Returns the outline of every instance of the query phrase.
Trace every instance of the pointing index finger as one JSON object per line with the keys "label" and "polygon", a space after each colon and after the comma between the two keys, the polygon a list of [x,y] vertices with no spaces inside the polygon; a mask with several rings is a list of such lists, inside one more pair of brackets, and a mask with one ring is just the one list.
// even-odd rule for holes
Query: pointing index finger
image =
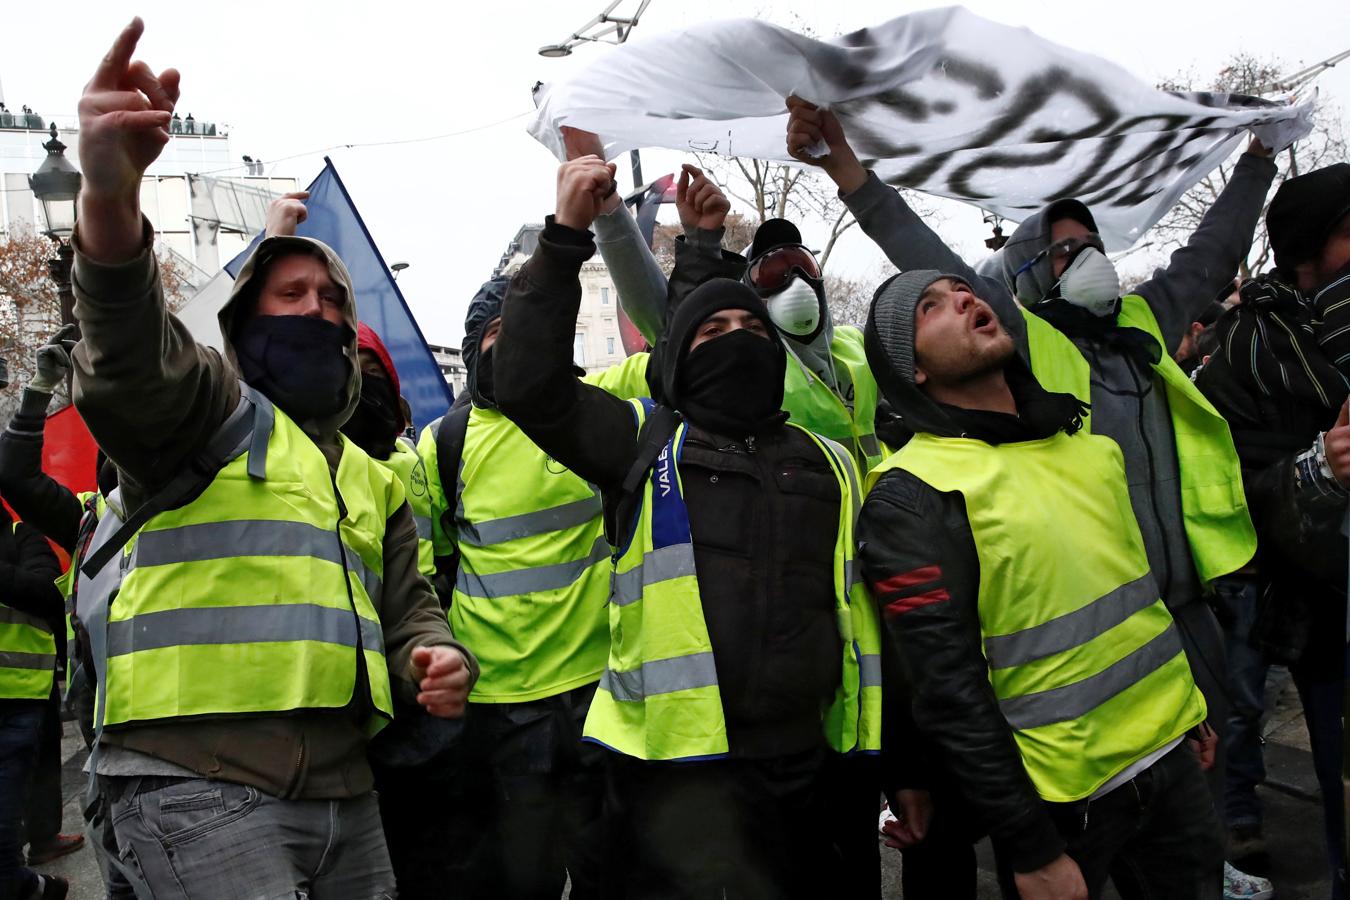
{"label": "pointing index finger", "polygon": [[126,72],[133,52],[144,29],[143,21],[137,15],[119,34],[109,51],[101,61],[90,83],[91,87],[110,89],[117,88]]}

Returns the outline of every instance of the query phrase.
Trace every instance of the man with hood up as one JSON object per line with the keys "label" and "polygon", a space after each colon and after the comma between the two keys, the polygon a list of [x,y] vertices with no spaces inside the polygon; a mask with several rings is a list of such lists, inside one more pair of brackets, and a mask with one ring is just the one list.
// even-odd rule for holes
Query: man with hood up
{"label": "man with hood up", "polygon": [[[866,328],[866,352],[884,395],[916,436],[867,476],[869,490],[859,523],[859,560],[883,617],[888,660],[897,659],[918,729],[937,749],[982,830],[992,835],[1004,896],[1025,899],[1098,897],[1109,874],[1123,897],[1218,897],[1222,839],[1199,765],[1182,740],[1206,715],[1174,622],[1160,597],[1131,507],[1118,445],[1082,429],[1085,407],[1073,394],[1046,391],[1017,354],[1013,338],[963,275],[918,269],[895,276],[877,290]],[[886,757],[897,751],[889,718],[884,737]]]}
{"label": "man with hood up", "polygon": [[[498,276],[483,284],[468,306],[462,350],[470,405],[458,407],[423,430],[418,447],[431,480],[431,512],[438,567],[450,586],[448,618],[455,637],[474,647],[484,672],[470,695],[450,791],[458,798],[444,826],[456,837],[453,853],[442,852],[442,865],[461,873],[459,892],[465,897],[557,898],[570,875],[572,895],[580,900],[602,896],[601,872],[603,777],[600,751],[580,743],[581,730],[604,666],[607,644],[608,553],[597,490],[538,446],[497,408],[494,365],[507,279]],[[647,395],[645,352],[582,380],[623,400]],[[442,442],[457,443],[457,461],[442,460]]]}
{"label": "man with hood up", "polygon": [[79,581],[99,677],[98,739],[90,762],[109,799],[121,864],[153,894],[210,898],[271,896],[376,897],[395,893],[366,754],[367,740],[390,717],[394,692],[440,716],[458,715],[473,676],[474,659],[451,635],[428,582],[417,570],[416,528],[398,480],[338,432],[360,396],[354,299],[347,269],[325,244],[296,237],[267,238],[247,261],[220,318],[227,354],[198,345],[165,306],[149,228],[138,207],[140,178],[165,145],[180,78],[172,68],[157,76],[131,57],[144,25],[134,18],[103,59],[81,98],[81,161],[84,177],[73,280],[84,339],[75,349],[75,404],[118,469],[119,482],[95,535]]}
{"label": "man with hood up", "polygon": [[[857,160],[835,115],[793,96],[788,101],[787,145],[794,158],[824,168],[864,230],[901,271],[928,268],[957,273],[993,307],[1047,390],[1072,393],[1091,408],[1089,430],[1115,440],[1124,455],[1130,499],[1163,600],[1175,618],[1198,684],[1205,694],[1214,728],[1220,728],[1226,716],[1222,633],[1204,596],[1214,579],[1241,568],[1255,552],[1255,537],[1244,499],[1237,457],[1227,424],[1171,358],[1197,312],[1237,270],[1248,250],[1275,167],[1268,150],[1255,141],[1236,165],[1230,181],[1187,244],[1155,276],[1122,298],[1116,272],[1105,255],[1090,210],[1079,200],[1061,199],[1023,221],[999,254],[1003,279],[980,278],[902,200]],[[1214,767],[1211,786],[1218,792],[1221,764]],[[810,152],[822,143],[829,149],[823,157]]]}
{"label": "man with hood up", "polygon": [[[359,401],[339,430],[372,458],[383,463],[399,477],[412,510],[419,537],[418,568],[428,579],[434,576],[429,493],[425,470],[413,445],[401,436],[409,423],[405,419],[399,377],[391,356],[377,332],[364,322],[357,325],[357,342],[361,381]],[[309,198],[308,191],[287,193],[271,203],[267,214],[266,236],[294,235],[297,226],[306,220],[308,213],[303,201]]]}
{"label": "man with hood up", "polygon": [[743,283],[715,279],[692,292],[676,311],[650,362],[648,379],[658,400],[625,402],[569,375],[572,338],[580,297],[579,270],[596,250],[588,229],[612,183],[614,167],[591,155],[567,162],[559,170],[557,207],[541,236],[539,249],[511,282],[494,351],[496,402],[546,453],[601,489],[614,563],[609,601],[609,656],[585,725],[586,739],[609,749],[609,864],[621,897],[706,897],[725,889],[733,896],[813,897],[835,895],[841,876],[819,810],[818,781],[827,751],[876,750],[876,612],[850,574],[855,471],[848,451],[789,422],[781,408],[786,355],[762,301]]}

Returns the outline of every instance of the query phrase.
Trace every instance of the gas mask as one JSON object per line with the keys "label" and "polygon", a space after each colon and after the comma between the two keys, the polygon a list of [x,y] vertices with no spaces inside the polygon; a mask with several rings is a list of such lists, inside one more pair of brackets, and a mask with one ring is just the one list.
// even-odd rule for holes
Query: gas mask
{"label": "gas mask", "polygon": [[765,301],[772,322],[781,332],[807,342],[818,334],[822,325],[821,300],[814,287],[801,277],[794,277],[782,290]]}
{"label": "gas mask", "polygon": [[1094,247],[1086,247],[1077,254],[1065,269],[1058,282],[1058,293],[1063,300],[1096,316],[1108,316],[1114,312],[1121,288],[1118,274],[1109,259]]}

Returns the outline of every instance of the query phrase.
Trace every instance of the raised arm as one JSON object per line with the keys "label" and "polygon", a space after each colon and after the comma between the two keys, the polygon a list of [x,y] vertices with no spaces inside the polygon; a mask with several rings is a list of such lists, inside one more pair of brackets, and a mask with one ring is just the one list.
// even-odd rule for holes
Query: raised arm
{"label": "raised arm", "polygon": [[52,393],[71,371],[69,344],[73,344],[74,326],[66,326],[58,331],[36,354],[36,374],[24,390],[19,409],[0,435],[0,493],[20,517],[69,553],[74,548],[83,511],[82,505],[74,493],[41,470],[46,416]]}
{"label": "raised arm", "polygon": [[[654,345],[663,327],[665,319],[666,279],[649,246],[642,236],[635,218],[628,210],[617,191],[605,198],[593,224],[595,240],[616,289],[624,311],[649,344]],[[590,156],[604,158],[603,144],[595,133],[565,126],[561,130],[568,161]]]}
{"label": "raised arm", "polygon": [[158,266],[152,248],[154,234],[138,207],[141,176],[168,141],[168,123],[178,96],[179,75],[171,68],[156,76],[144,62],[130,60],[144,26],[138,17],[122,32],[84,90],[79,107],[81,128],[80,157],[83,175],[73,281],[83,339],[74,352],[74,400],[94,437],[133,487],[150,490],[172,475],[205,443],[239,398],[236,375],[214,350],[198,346],[181,323],[166,309]]}
{"label": "raised arm", "polygon": [[[787,129],[788,152],[802,163],[819,167],[837,185],[841,197],[864,231],[899,270],[934,269],[960,276],[977,289],[977,294],[994,308],[1004,325],[1021,341],[1025,332],[1020,313],[1011,293],[1001,281],[981,276],[939,237],[904,200],[898,191],[885,184],[861,164],[848,142],[843,128],[834,114],[796,97],[788,97],[789,119]],[[823,144],[829,151],[824,156],[812,156],[810,151]]]}
{"label": "raised arm", "polygon": [[581,295],[579,269],[596,251],[588,229],[596,217],[613,180],[614,167],[595,155],[568,161],[559,168],[557,212],[548,218],[536,252],[511,281],[503,307],[501,327],[492,353],[496,404],[545,452],[581,477],[603,488],[621,483],[636,454],[637,421],[628,403],[597,387],[581,382],[573,372],[572,348]]}
{"label": "raised arm", "polygon": [[1251,245],[1276,168],[1269,149],[1253,138],[1247,152],[1240,157],[1226,186],[1205,215],[1187,243],[1172,254],[1166,267],[1156,270],[1152,278],[1139,286],[1135,292],[1144,297],[1158,322],[1169,355],[1175,352],[1190,324],[1223,286],[1234,278]]}

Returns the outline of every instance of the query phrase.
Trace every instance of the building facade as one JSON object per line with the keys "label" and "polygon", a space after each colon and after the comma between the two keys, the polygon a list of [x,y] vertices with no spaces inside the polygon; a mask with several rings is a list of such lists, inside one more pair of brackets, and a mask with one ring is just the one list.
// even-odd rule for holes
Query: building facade
{"label": "building facade", "polygon": [[[623,361],[626,357],[619,326],[619,298],[607,268],[597,253],[582,268],[580,275],[582,298],[574,337],[573,358],[576,364],[589,372],[597,372]],[[538,238],[544,227],[541,223],[523,225],[508,246],[493,274],[511,274],[531,256],[538,245]]]}
{"label": "building facade", "polygon": [[[267,206],[274,197],[296,189],[295,178],[263,175],[263,164],[252,160],[241,162],[231,153],[227,131],[213,123],[197,120],[190,115],[171,124],[170,140],[141,181],[140,205],[155,231],[158,250],[173,259],[190,284],[196,288],[248,245],[254,235],[263,229]],[[0,241],[15,233],[42,231],[41,210],[27,181],[45,157],[49,121],[35,114],[0,116]],[[65,156],[78,167],[79,134],[74,122],[56,121],[59,140],[66,145]]]}
{"label": "building facade", "polygon": [[467,388],[466,380],[467,372],[462,360],[461,348],[427,344],[446,382],[451,388],[456,398]]}

